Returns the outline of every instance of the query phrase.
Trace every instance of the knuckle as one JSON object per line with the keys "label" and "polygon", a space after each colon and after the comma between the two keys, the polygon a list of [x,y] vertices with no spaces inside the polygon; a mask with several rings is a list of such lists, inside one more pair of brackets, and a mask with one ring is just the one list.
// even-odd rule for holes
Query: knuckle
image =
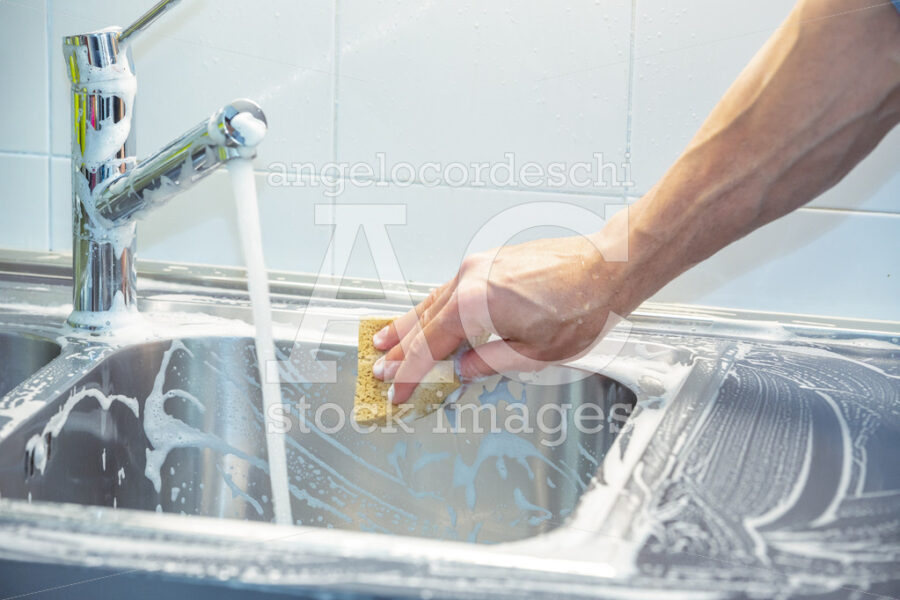
{"label": "knuckle", "polygon": [[437,300],[441,294],[443,290],[443,286],[434,289],[431,291],[421,305],[424,310],[432,306]]}
{"label": "knuckle", "polygon": [[438,335],[445,336],[451,336],[455,334],[455,329],[452,323],[449,319],[437,319],[434,323],[435,328]]}
{"label": "knuckle", "polygon": [[459,271],[462,275],[463,274],[470,272],[476,268],[479,262],[478,254],[471,254],[464,257],[461,263]]}
{"label": "knuckle", "polygon": [[425,357],[429,356],[430,351],[424,336],[418,336],[410,343],[408,355],[410,358]]}
{"label": "knuckle", "polygon": [[483,295],[481,289],[474,286],[467,286],[465,290],[461,291],[458,295],[457,301],[459,309],[461,313],[469,316],[473,316],[476,310],[481,306]]}

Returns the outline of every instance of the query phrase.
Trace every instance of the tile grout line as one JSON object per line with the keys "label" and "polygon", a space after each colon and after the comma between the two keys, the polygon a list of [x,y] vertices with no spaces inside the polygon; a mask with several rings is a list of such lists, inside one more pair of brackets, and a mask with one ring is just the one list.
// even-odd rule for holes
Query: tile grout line
{"label": "tile grout line", "polygon": [[[332,100],[332,124],[331,159],[333,164],[337,164],[338,156],[338,122],[340,65],[341,61],[340,50],[340,11],[341,7],[340,0],[334,0],[333,39]],[[336,275],[336,253],[331,251],[329,270],[332,276]],[[332,209],[332,214],[336,210],[337,198],[333,197],[329,199]]]}
{"label": "tile grout line", "polygon": [[[636,32],[637,22],[637,10],[638,0],[631,0],[631,19],[629,41],[628,60],[626,90],[626,121],[625,158],[626,164],[630,164],[631,181],[633,181],[634,174],[631,170],[633,164],[631,160],[632,156],[632,131],[633,109],[633,97],[635,66]],[[623,201],[628,204],[629,190],[626,188],[623,192]]]}
{"label": "tile grout line", "polygon": [[53,123],[52,112],[53,108],[52,53],[52,0],[45,0],[45,17],[44,21],[46,40],[47,93],[46,98],[47,111],[46,115],[47,121],[47,195],[46,199],[48,212],[47,221],[47,247],[48,251],[54,250],[54,238],[53,189],[54,174],[52,150],[53,138]]}
{"label": "tile grout line", "polygon": [[820,206],[815,206],[805,205],[798,208],[793,212],[835,213],[850,216],[865,216],[874,217],[876,216],[890,218],[900,218],[900,213],[883,210],[864,210],[852,208],[844,208]]}
{"label": "tile grout line", "polygon": [[39,158],[43,157],[50,158],[60,158],[69,159],[70,155],[59,154],[55,154],[44,152],[25,151],[15,150],[0,150],[0,156],[19,157],[32,157]]}

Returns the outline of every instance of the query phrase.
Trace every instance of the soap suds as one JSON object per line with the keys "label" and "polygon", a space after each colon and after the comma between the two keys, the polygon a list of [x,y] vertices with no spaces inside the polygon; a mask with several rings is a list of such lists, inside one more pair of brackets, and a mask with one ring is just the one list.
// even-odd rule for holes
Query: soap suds
{"label": "soap suds", "polygon": [[[66,423],[73,409],[84,399],[91,398],[97,401],[104,412],[108,411],[114,402],[118,402],[126,406],[137,418],[139,414],[138,401],[132,398],[116,394],[106,395],[96,389],[87,389],[72,393],[57,413],[50,417],[40,434],[33,435],[26,443],[25,452],[31,455],[35,470],[43,474],[47,464],[48,454],[48,444],[52,444],[52,439],[59,435]],[[105,471],[105,452],[104,450],[103,459]]]}
{"label": "soap suds", "polygon": [[173,341],[169,349],[165,353],[151,392],[145,401],[144,418],[144,432],[151,445],[146,451],[146,462],[145,475],[152,483],[157,492],[161,491],[161,470],[170,452],[176,448],[194,447],[199,448],[210,448],[224,455],[233,455],[268,473],[269,466],[259,458],[251,456],[231,446],[212,434],[195,429],[182,421],[171,416],[165,410],[165,402],[171,398],[179,398],[192,405],[201,412],[205,412],[206,406],[190,392],[177,389],[163,390],[169,364],[175,351],[190,353],[181,341]]}

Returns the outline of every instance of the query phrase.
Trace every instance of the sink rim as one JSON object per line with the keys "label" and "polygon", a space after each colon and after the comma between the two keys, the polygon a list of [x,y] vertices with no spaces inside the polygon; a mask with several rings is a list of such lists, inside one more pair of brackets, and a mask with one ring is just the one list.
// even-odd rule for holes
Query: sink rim
{"label": "sink rim", "polygon": [[[366,589],[378,586],[394,592],[399,587],[385,587],[379,575],[365,569],[388,553],[394,569],[416,564],[416,577],[436,593],[447,591],[449,580],[439,575],[430,576],[426,559],[440,563],[442,568],[460,573],[478,569],[494,581],[516,569],[518,586],[490,590],[492,594],[516,588],[516,597],[542,597],[547,578],[564,577],[573,587],[573,596],[593,597],[599,584],[614,586],[623,583],[615,577],[620,574],[619,557],[629,554],[631,543],[623,539],[607,546],[605,556],[590,555],[583,558],[568,556],[550,560],[539,556],[541,543],[547,536],[568,531],[572,520],[568,520],[548,533],[516,541],[487,546],[462,542],[353,531],[332,530],[305,526],[286,527],[284,537],[299,538],[290,548],[297,560],[346,561],[348,565],[357,565]],[[143,553],[139,544],[163,533],[175,536],[164,571],[171,575],[196,576],[195,568],[181,560],[177,550],[185,544],[202,545],[203,553],[211,556],[229,546],[231,554],[246,541],[235,540],[230,532],[239,531],[256,540],[282,536],[272,535],[274,523],[228,520],[225,528],[219,518],[150,513],[146,511],[55,503],[45,503],[5,498],[0,500],[0,557],[23,560],[22,544],[29,541],[28,528],[35,527],[45,539],[54,539],[53,547],[68,548],[69,557],[55,556],[53,561],[90,565],[92,558],[71,551],[83,539],[106,539],[115,543],[119,553],[117,558],[107,554],[106,566],[147,569],[147,565],[137,558]],[[131,346],[112,348],[100,342],[76,343],[66,346],[57,361],[89,349],[103,349],[112,354]],[[628,452],[632,460],[640,459],[643,448],[631,447]],[[27,554],[27,560],[48,561],[38,553]],[[324,571],[316,575],[326,582],[328,577]],[[87,366],[94,369],[98,362],[91,360]],[[309,584],[309,574],[303,576],[304,585]],[[578,507],[590,490],[582,493]],[[620,441],[618,436],[613,443],[614,449]],[[246,583],[259,583],[237,577]],[[122,554],[126,547],[132,554]],[[220,337],[233,337],[225,332]],[[82,538],[77,532],[86,530]]]}
{"label": "sink rim", "polygon": [[[531,537],[519,542],[507,542],[488,547],[461,542],[352,531],[337,531],[305,526],[292,526],[289,531],[300,538],[295,549],[304,553],[315,552],[320,559],[348,559],[347,543],[364,549],[350,557],[359,562],[370,562],[374,554],[382,555],[384,549],[374,553],[367,549],[376,546],[389,549],[391,556],[398,557],[398,564],[407,564],[411,561],[421,564],[423,544],[427,544],[436,559],[457,561],[461,569],[484,568],[500,565],[505,569],[514,567],[539,579],[549,574],[588,577],[595,585],[597,581],[609,581],[616,573],[611,563],[616,553],[609,553],[610,559],[598,561],[595,555],[586,560],[558,559],[550,563],[544,558],[534,558],[534,550],[527,549],[530,541],[543,539],[541,535]],[[116,539],[116,545],[126,543],[132,535],[131,527],[137,527],[149,537],[158,533],[160,528],[181,533],[187,531],[200,536],[214,547],[231,537],[221,531],[239,524],[239,529],[256,538],[269,533],[275,525],[259,522],[227,521],[229,527],[223,528],[221,519],[205,517],[149,513],[124,509],[113,510],[89,506],[35,503],[30,505],[26,500],[0,499],[0,530],[4,531],[4,543],[17,537],[11,533],[20,531],[38,515],[43,530],[60,533],[59,545],[79,527],[91,527],[93,534]],[[62,352],[53,362],[65,361],[74,356],[87,353],[92,358],[85,362],[85,370],[96,368],[97,360],[133,345],[129,343],[119,347],[110,346],[102,339],[68,339]],[[56,315],[53,310],[29,322],[49,335],[61,331],[47,321]],[[365,305],[367,311],[383,311],[391,302],[362,302],[354,299],[351,315]],[[346,333],[339,332],[327,342],[355,347],[355,338],[351,341]],[[14,553],[15,544],[0,543],[1,552],[15,558],[22,556],[21,549]],[[153,342],[191,337],[191,335],[155,337]],[[322,308],[326,312],[345,313],[344,306]],[[63,506],[65,515],[49,518],[54,509]],[[247,335],[234,336],[231,331],[213,337],[250,337],[248,330]],[[435,587],[435,591],[446,589],[447,581],[439,577],[441,583]],[[16,311],[5,311],[0,304],[0,314],[16,315]],[[82,560],[76,552],[68,560]],[[150,295],[154,293],[154,286],[145,287]],[[565,530],[567,522],[554,530]],[[103,521],[102,531],[97,524]]]}
{"label": "sink rim", "polygon": [[[287,526],[255,521],[230,521],[226,529],[217,518],[42,502],[0,498],[0,559],[97,567],[96,555],[107,557],[102,566],[128,572],[136,570],[193,578],[210,578],[210,572],[202,573],[178,551],[166,553],[162,547],[191,548],[190,556],[204,559],[234,576],[230,581],[262,588],[324,588],[385,594],[410,590],[403,580],[414,576],[417,590],[431,590],[437,598],[446,595],[448,588],[457,586],[461,575],[471,579],[460,592],[489,594],[493,597],[544,598],[549,591],[558,592],[561,582],[573,587],[567,597],[595,598],[599,585],[612,590],[623,584],[614,565],[593,560],[549,559],[536,555],[535,550],[519,542],[490,545],[475,545],[460,541],[434,540],[348,530],[332,530],[306,526]],[[253,545],[256,556],[268,553],[265,564],[284,571],[276,578],[267,578],[265,573],[253,572],[254,561],[243,560],[247,545]],[[83,551],[100,540],[114,541],[116,553]],[[337,586],[334,576],[327,571],[339,560],[342,580]],[[403,573],[393,581],[386,580],[382,571]],[[147,560],[147,546],[154,547],[154,560]],[[318,563],[321,569],[304,570],[303,565]],[[502,580],[502,585],[484,585]],[[390,540],[387,552],[383,542]],[[628,545],[623,539],[617,546]]]}
{"label": "sink rim", "polygon": [[[437,508],[443,516],[445,503],[455,509],[451,513],[453,522],[450,526],[453,532],[442,535],[459,535],[461,540],[468,534],[473,523],[484,526],[482,533],[489,539],[527,540],[543,532],[560,527],[565,516],[575,508],[578,498],[584,494],[589,478],[594,474],[598,460],[602,458],[612,444],[620,429],[604,430],[602,433],[596,430],[580,434],[570,429],[570,433],[561,438],[555,432],[530,434],[530,432],[513,431],[512,435],[523,434],[534,445],[538,452],[536,455],[540,460],[536,463],[530,460],[530,467],[527,467],[531,483],[523,478],[517,479],[512,471],[510,474],[513,475],[508,486],[501,486],[497,493],[512,506],[512,494],[514,488],[520,488],[532,501],[554,513],[537,523],[528,523],[529,519],[511,517],[519,524],[511,523],[506,530],[498,530],[492,519],[486,519],[482,516],[474,516],[484,511],[486,505],[482,503],[478,511],[469,513],[459,497],[461,490],[445,489],[443,482],[447,477],[424,479],[414,477],[415,471],[408,470],[419,454],[439,453],[442,449],[452,454],[458,452],[468,466],[476,458],[475,455],[467,455],[466,448],[477,448],[481,441],[493,436],[490,435],[494,430],[481,432],[477,429],[459,434],[455,432],[451,439],[447,437],[453,427],[448,429],[429,419],[417,422],[415,426],[423,434],[420,439],[414,435],[399,433],[399,436],[391,435],[392,429],[374,432],[377,435],[368,441],[349,431],[349,426],[341,431],[325,431],[319,435],[329,440],[311,439],[307,447],[312,453],[307,458],[317,460],[313,454],[318,455],[323,465],[330,465],[339,469],[339,465],[346,463],[332,462],[341,455],[335,456],[328,450],[333,445],[346,449],[343,451],[367,452],[376,445],[379,447],[379,455],[387,454],[393,445],[395,451],[399,443],[406,447],[408,443],[414,446],[410,449],[411,456],[406,456],[406,450],[401,463],[405,463],[403,476],[399,474],[401,466],[380,460],[378,456],[366,460],[367,463],[372,463],[374,478],[378,479],[377,474],[390,472],[392,468],[398,469],[398,477],[403,477],[404,485],[408,485],[412,497],[402,496],[405,500],[394,499],[389,502],[419,517],[418,522],[428,528],[428,523],[437,516],[432,513]],[[5,448],[12,454],[20,446],[23,426],[28,431],[38,431],[75,392],[96,387],[97,379],[102,371],[102,380],[113,386],[112,393],[123,394],[138,401],[135,410],[140,406],[141,416],[136,423],[142,423],[145,412],[145,401],[149,388],[145,388],[147,382],[140,384],[140,388],[131,389],[126,382],[123,387],[121,376],[117,373],[124,368],[129,380],[156,380],[159,375],[158,360],[171,351],[182,360],[178,362],[175,372],[191,369],[187,363],[192,363],[203,371],[210,357],[220,357],[223,361],[239,360],[238,363],[226,362],[222,364],[230,365],[227,371],[235,373],[237,386],[241,381],[245,381],[249,372],[254,377],[256,366],[243,362],[243,358],[246,358],[246,348],[255,342],[250,336],[239,335],[241,332],[218,331],[217,335],[187,336],[176,338],[155,338],[147,341],[116,347],[90,363],[89,369],[81,372],[78,377],[72,378],[71,371],[66,367],[61,369],[66,375],[65,385],[52,384],[49,386],[53,392],[37,400],[47,399],[47,401],[35,407],[36,410],[20,421],[21,426],[10,427],[7,435],[0,436],[0,448]],[[627,392],[615,386],[611,378],[585,371],[587,379],[582,383],[578,377],[572,383],[561,386],[576,394],[573,398],[584,398],[585,401],[596,402],[604,411],[604,420],[611,426],[613,424],[611,406],[618,406],[625,402],[630,408],[625,409],[625,417],[635,408],[636,394],[630,389]],[[18,482],[17,478],[11,478],[6,489],[9,498],[23,498],[29,490],[35,492],[35,500],[49,500],[50,498],[59,498],[59,501],[77,502],[90,506],[109,506],[106,502],[87,494],[74,492],[67,496],[65,494],[57,494],[50,489],[61,481],[57,477],[62,472],[57,470],[53,479],[37,480],[37,488],[34,481]],[[327,351],[343,351],[344,375],[341,380],[340,398],[347,399],[347,385],[352,385],[355,380],[355,345],[332,343],[323,347]],[[540,390],[530,390],[527,403],[530,408],[525,414],[531,414],[532,418],[529,418],[530,427],[536,428],[540,416],[536,421],[533,414],[540,415],[541,399],[563,398],[554,389]],[[228,426],[222,432],[222,442],[264,460],[263,455],[257,453],[263,450],[258,443],[254,446],[252,437],[245,439],[239,434],[237,438],[228,434],[232,430]],[[213,403],[206,406],[212,410],[214,406],[226,407],[228,404],[221,404],[220,401],[242,401],[245,396],[239,393],[236,397],[219,398],[218,400],[211,400],[218,397],[214,395],[203,395],[203,388],[191,388],[185,381],[176,386],[194,394],[205,403],[210,399]],[[140,505],[142,510],[152,510],[157,503],[155,498],[148,505],[124,489],[118,493],[118,506],[135,508]],[[324,386],[321,397],[315,389],[295,388],[295,394],[319,398],[322,402],[344,402],[343,400],[329,400],[325,394],[331,393],[327,383]],[[403,526],[389,526],[389,519],[383,524],[394,535],[408,535],[429,537],[437,534],[422,530],[418,524],[415,533],[407,534]],[[505,416],[511,413],[522,414],[504,402],[498,407],[500,427],[497,434],[504,435],[510,425],[503,425]],[[561,480],[554,476],[555,484],[549,481],[551,473],[535,478],[531,472],[531,467],[538,471],[542,460],[564,478]],[[130,474],[137,473],[138,479],[143,482],[144,465],[133,462],[122,465]],[[384,499],[391,494],[384,494],[389,491],[375,482],[362,487]],[[473,414],[480,414],[482,406],[471,396],[462,399],[460,406],[477,407]],[[128,445],[128,443],[111,440],[105,444],[104,465],[105,465],[106,450],[112,450],[114,454],[121,443]],[[199,480],[201,490],[205,482],[207,490],[215,490],[214,481],[203,479],[194,480],[192,484],[195,487]],[[549,501],[544,495],[552,487],[562,486],[562,490],[557,490],[556,500]],[[429,501],[420,501],[437,492],[440,504],[436,507]],[[295,505],[295,518],[309,522],[299,506]],[[309,419],[319,400],[311,400],[309,411],[303,418]],[[67,458],[60,455],[55,461],[64,463],[60,466],[64,471],[69,463]],[[568,409],[563,419],[568,421],[572,428],[572,408]],[[166,507],[165,510],[178,512],[179,508],[170,506],[167,501],[159,500]],[[292,436],[295,441],[304,445],[302,433]],[[14,476],[14,472],[6,464],[4,476]],[[479,415],[478,422],[484,424],[488,413]],[[515,511],[512,507],[510,510],[497,511],[497,518],[501,513],[510,516],[510,510]],[[101,476],[100,473],[90,474],[83,472],[81,477]],[[537,498],[530,498],[533,495],[545,498],[546,503],[538,502]],[[128,426],[133,426],[133,419],[126,413]],[[220,514],[219,518],[234,519],[230,514]],[[41,374],[37,378],[44,382],[49,376]],[[182,508],[190,514],[199,514],[190,508]],[[224,460],[226,453],[215,459],[215,463]],[[574,372],[584,371],[573,367],[564,368]],[[133,446],[133,448],[139,448],[139,454],[143,456],[143,446]],[[90,490],[90,483],[83,484],[88,487],[78,488],[80,490]],[[339,522],[332,522],[336,528],[343,528]],[[114,367],[110,372],[103,368],[107,365]],[[302,488],[299,482],[305,479],[301,477],[294,482]],[[352,361],[354,372],[347,372]],[[132,434],[141,435],[141,427]],[[133,372],[134,365],[139,365],[138,372]],[[464,414],[471,412],[461,409],[459,413]],[[436,432],[430,429],[432,426],[439,427]],[[114,426],[118,421],[109,422],[109,426]],[[447,465],[452,465],[455,459],[453,457]],[[552,442],[542,446],[538,442]],[[377,522],[378,518],[370,515],[370,518]],[[41,466],[41,477],[46,477]],[[416,440],[422,440],[423,446],[420,446]],[[457,517],[461,521],[457,530]],[[285,401],[290,402],[290,396],[285,397]],[[70,446],[72,453],[78,450]],[[488,499],[494,494],[488,491]],[[467,444],[474,442],[476,444],[470,447]],[[166,490],[171,482],[163,486]],[[622,421],[615,421],[621,427]],[[245,440],[251,444],[245,447]],[[409,505],[405,506],[402,503],[408,501]],[[579,452],[584,459],[577,457]],[[518,397],[519,392],[512,391]],[[162,478],[168,480],[168,474]],[[111,504],[112,498],[106,498]],[[53,442],[56,449],[58,442]],[[352,474],[345,474],[352,479]],[[260,501],[260,496],[253,497]],[[295,427],[298,424],[292,420]],[[55,450],[54,455],[61,450]],[[178,484],[184,489],[184,484]],[[489,385],[490,390],[495,386]],[[184,353],[178,351],[180,347]],[[188,361],[183,365],[181,361]],[[188,493],[188,500],[192,500]],[[146,499],[146,495],[139,498]],[[352,511],[347,514],[354,515]],[[170,381],[166,385],[172,385]]]}
{"label": "sink rim", "polygon": [[[784,328],[783,334],[813,338],[837,330],[868,336],[891,338],[900,335],[900,321],[837,317],[809,314],[750,310],[672,303],[645,302],[628,317],[637,326],[652,325],[655,330],[665,327],[682,332],[697,326],[696,335],[716,335],[708,330],[711,324],[724,325],[728,336],[771,341],[773,322]],[[408,282],[405,287],[394,283],[362,278],[349,278],[350,284],[343,283],[341,277],[288,271],[268,271],[274,309],[284,308],[292,309],[305,304],[317,283],[326,293],[340,289],[343,293],[331,305],[358,306],[362,303],[383,310],[404,308],[407,297],[416,302],[424,300],[437,283]],[[171,294],[175,289],[196,291],[206,295],[227,292],[249,307],[249,296],[246,292],[246,272],[244,268],[138,259],[136,263],[141,285],[141,298],[146,302]],[[72,257],[68,252],[40,252],[0,248],[0,282],[13,280],[63,288],[66,292],[67,311],[71,309]],[[8,312],[0,301],[0,314]],[[182,307],[186,309],[191,303],[182,301]]]}
{"label": "sink rim", "polygon": [[[509,597],[542,597],[541,586],[552,580],[555,592],[566,582],[572,582],[571,597],[594,597],[599,590],[635,589],[625,558],[635,547],[628,538],[603,539],[603,547],[589,545],[598,530],[583,519],[584,531],[570,527],[566,533],[581,533],[581,537],[569,538],[571,552],[561,552],[551,561],[541,557],[549,552],[537,543],[560,543],[554,532],[527,540],[485,548],[459,542],[427,540],[353,531],[338,532],[300,526],[290,528],[304,532],[295,540],[272,543],[294,562],[290,576],[297,585],[356,591],[379,589],[410,592],[408,585],[386,581],[371,565],[384,565],[386,561],[438,595],[446,595],[458,578],[475,570],[485,576],[468,579],[464,592],[479,594],[514,592]],[[0,556],[21,560],[23,543],[40,538],[70,552],[86,541],[101,539],[133,549],[135,553],[120,559],[110,552],[87,555],[53,556],[50,562],[74,562],[85,565],[108,564],[141,568],[141,549],[136,542],[148,543],[161,527],[183,543],[225,559],[235,554],[248,539],[260,541],[276,526],[269,523],[230,521],[241,525],[228,534],[215,526],[221,519],[149,514],[143,511],[113,510],[55,504],[30,504],[22,500],[0,499]],[[735,349],[742,340],[758,340],[787,345],[811,346],[825,337],[831,345],[852,347],[857,337],[897,344],[900,322],[853,320],[665,305],[645,305],[631,317],[640,336],[655,332],[662,336],[695,329],[691,334],[711,341],[711,346],[724,347],[726,339],[736,343],[727,347]],[[166,269],[161,262],[142,268],[144,294],[151,299],[171,294],[177,281],[201,283],[201,294],[214,295],[218,289],[234,290],[243,270],[198,267],[180,275]],[[31,256],[32,262],[10,267],[1,261],[14,253],[0,251],[0,271],[15,268],[17,280],[64,287],[67,256]],[[274,304],[287,311],[305,305],[314,275],[299,275],[290,280],[297,294],[285,289]],[[335,310],[364,306],[378,309],[397,306],[390,290],[386,297],[337,301],[330,306]],[[198,577],[197,563],[168,553],[171,572]],[[233,579],[252,585],[276,587],[280,584],[260,573],[239,572]],[[336,561],[346,562],[345,582],[335,581],[328,567]],[[702,595],[704,589],[665,589],[648,586],[655,593]],[[685,400],[679,395],[659,413],[666,414]],[[434,552],[437,569],[422,559],[423,552]],[[0,315],[25,318],[20,312],[5,310],[0,303]],[[374,294],[375,290],[360,282],[355,290]],[[28,275],[29,264],[42,265],[33,276]],[[304,570],[302,560],[314,561],[315,566]],[[722,594],[722,588],[710,588],[710,594]],[[48,332],[56,330],[38,318]],[[515,577],[508,577],[508,569],[517,569]],[[711,387],[714,381],[708,377],[702,383]],[[26,560],[47,560],[35,555]],[[771,323],[783,321],[775,330]],[[0,286],[7,282],[0,273]],[[361,574],[352,578],[354,568]],[[833,339],[835,332],[845,337]]]}

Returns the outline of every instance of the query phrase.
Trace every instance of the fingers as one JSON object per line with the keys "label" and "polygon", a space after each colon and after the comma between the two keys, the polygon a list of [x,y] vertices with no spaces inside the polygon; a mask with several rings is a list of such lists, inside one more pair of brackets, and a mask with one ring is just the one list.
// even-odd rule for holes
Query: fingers
{"label": "fingers", "polygon": [[495,340],[468,351],[459,359],[460,375],[464,381],[470,381],[498,373],[511,372],[515,371],[519,372],[536,371],[548,366],[547,362],[525,356],[522,352],[523,346],[514,342],[509,342],[505,340]]}
{"label": "fingers", "polygon": [[416,311],[418,307],[409,311],[405,314],[399,317],[382,329],[373,336],[373,343],[376,349],[381,350],[386,350],[395,346],[403,336],[400,332],[407,332],[413,328],[418,319]]}
{"label": "fingers", "polygon": [[[465,338],[458,317],[458,312],[446,307],[417,334],[406,349],[406,354],[399,366],[388,396],[394,404],[400,404],[409,399],[416,387],[438,363],[453,352]],[[446,361],[445,367],[449,371],[443,375],[452,379],[453,361]]]}
{"label": "fingers", "polygon": [[376,349],[384,351],[394,347],[415,328],[420,320],[424,326],[446,303],[455,288],[456,283],[455,279],[432,291],[427,298],[414,308],[392,322],[373,336],[373,343]]}

